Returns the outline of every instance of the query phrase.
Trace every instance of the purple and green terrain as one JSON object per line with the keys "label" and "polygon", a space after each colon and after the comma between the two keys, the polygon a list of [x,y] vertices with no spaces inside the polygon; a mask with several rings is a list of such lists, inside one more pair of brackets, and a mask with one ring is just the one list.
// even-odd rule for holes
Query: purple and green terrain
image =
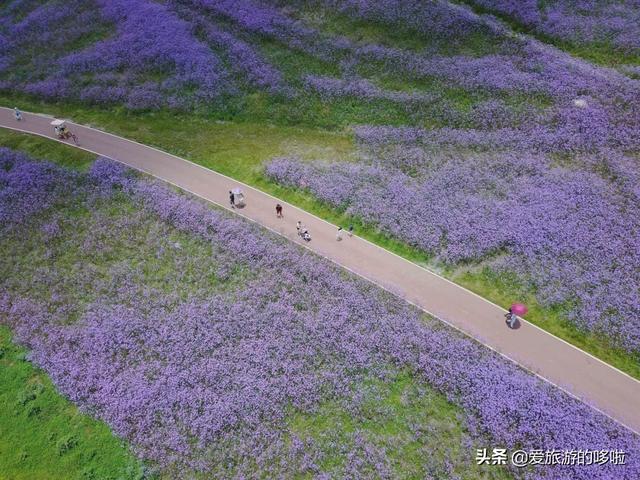
{"label": "purple and green terrain", "polygon": [[[636,0],[588,1],[246,0],[14,0],[0,3],[0,104],[77,119],[161,148],[268,191],[336,223],[356,225],[356,233],[423,264],[505,306],[517,299],[530,304],[529,320],[640,379],[640,4]],[[104,160],[86,160],[84,169],[68,169],[70,153],[53,154],[42,141],[22,149],[22,140],[2,134],[0,160],[0,322],[59,392],[126,442],[144,466],[131,466],[125,452],[113,465],[114,476],[177,478],[461,478],[640,479],[639,438],[396,299],[259,229]],[[626,466],[536,468],[521,470],[474,465],[475,448],[624,449],[629,453]],[[19,153],[36,150],[48,163]]]}
{"label": "purple and green terrain", "polygon": [[[223,478],[311,476],[317,478],[408,478],[429,476],[451,478],[637,478],[640,439],[600,414],[394,297],[254,225],[171,190],[163,184],[139,177],[111,161],[99,159],[83,174],[7,149],[0,150],[2,233],[1,322],[12,329],[16,341],[29,349],[29,360],[48,374],[57,388],[83,411],[105,422],[148,466],[148,472],[176,478],[202,474]],[[629,456],[625,466],[543,467],[515,471],[474,465],[474,445],[505,445],[531,448],[622,449]]]}

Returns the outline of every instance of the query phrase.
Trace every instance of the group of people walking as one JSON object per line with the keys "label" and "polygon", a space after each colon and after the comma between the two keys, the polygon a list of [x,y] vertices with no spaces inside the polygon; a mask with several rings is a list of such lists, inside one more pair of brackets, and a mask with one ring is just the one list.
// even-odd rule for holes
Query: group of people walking
{"label": "group of people walking", "polygon": [[[302,239],[306,241],[310,241],[311,237],[307,228],[301,221],[298,221],[296,226],[298,234]],[[344,230],[342,226],[338,226],[336,237],[336,241],[342,241],[343,235]],[[353,225],[349,225],[347,232],[348,237],[353,237]]]}
{"label": "group of people walking", "polygon": [[[307,227],[299,220],[296,225],[297,233],[301,238],[307,242],[311,240],[311,236]],[[281,204],[277,203],[275,209],[277,218],[283,218],[283,208]],[[345,231],[342,226],[338,226],[338,229],[336,235],[336,240],[340,242],[343,238],[343,232]],[[353,225],[349,225],[347,231],[347,235],[352,238],[354,229]]]}
{"label": "group of people walking", "polygon": [[[311,241],[311,236],[307,227],[299,220],[296,225],[297,233],[302,239],[308,242]],[[229,192],[229,201],[231,209],[235,209],[237,205],[237,196],[232,189]],[[283,207],[279,202],[275,206],[276,218],[284,218]],[[336,241],[342,241],[344,230],[342,226],[338,226],[336,237]],[[346,231],[349,237],[353,236],[354,227],[351,223]]]}
{"label": "group of people walking", "polygon": [[[301,221],[297,221],[296,226],[297,234],[304,242],[311,242],[311,235],[308,229]],[[518,319],[517,315],[513,310],[513,308],[509,308],[507,313],[505,315],[505,321],[508,327],[512,329],[516,328]],[[275,207],[276,218],[284,218],[283,211],[283,206],[278,202]],[[338,226],[336,234],[336,241],[343,241],[343,235],[345,231],[342,226]],[[231,208],[235,208],[235,200],[233,191],[229,191]],[[351,223],[346,231],[349,238],[353,236],[354,227]]]}

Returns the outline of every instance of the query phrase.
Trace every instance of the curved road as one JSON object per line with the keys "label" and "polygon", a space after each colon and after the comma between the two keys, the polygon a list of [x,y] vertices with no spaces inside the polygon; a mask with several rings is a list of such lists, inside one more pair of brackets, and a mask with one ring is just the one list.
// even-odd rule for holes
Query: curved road
{"label": "curved road", "polygon": [[[585,352],[523,320],[519,329],[511,330],[505,326],[503,309],[467,290],[431,272],[356,236],[343,238],[341,242],[336,241],[336,227],[296,207],[260,191],[193,163],[153,148],[91,128],[70,123],[70,128],[79,138],[80,148],[116,160],[161,179],[225,208],[229,208],[227,191],[239,185],[243,190],[247,201],[246,208],[234,211],[297,243],[296,221],[301,220],[308,228],[313,237],[308,248],[409,301],[432,315],[473,337],[504,356],[583,401],[637,433],[640,432],[640,382]],[[25,113],[23,122],[16,122],[10,109],[0,107],[0,127],[31,133],[55,140],[50,122],[52,117]],[[278,219],[275,215],[276,202],[284,206],[284,219]]]}

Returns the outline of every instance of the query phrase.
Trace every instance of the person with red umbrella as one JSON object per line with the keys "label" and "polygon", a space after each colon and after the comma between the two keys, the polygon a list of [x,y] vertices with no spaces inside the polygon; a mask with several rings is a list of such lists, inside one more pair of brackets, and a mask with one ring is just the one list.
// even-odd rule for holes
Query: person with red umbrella
{"label": "person with red umbrella", "polygon": [[519,303],[515,303],[508,309],[508,313],[504,316],[506,317],[506,322],[509,327],[513,329],[515,327],[518,315],[523,315],[527,313],[528,309],[524,304]]}

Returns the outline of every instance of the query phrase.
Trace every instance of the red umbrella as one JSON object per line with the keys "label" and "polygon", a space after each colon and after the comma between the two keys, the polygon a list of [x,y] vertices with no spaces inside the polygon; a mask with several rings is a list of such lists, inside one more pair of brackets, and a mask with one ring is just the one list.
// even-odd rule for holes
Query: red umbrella
{"label": "red umbrella", "polygon": [[511,310],[514,314],[519,315],[524,315],[528,312],[528,308],[523,304],[519,303],[515,303],[511,305]]}

